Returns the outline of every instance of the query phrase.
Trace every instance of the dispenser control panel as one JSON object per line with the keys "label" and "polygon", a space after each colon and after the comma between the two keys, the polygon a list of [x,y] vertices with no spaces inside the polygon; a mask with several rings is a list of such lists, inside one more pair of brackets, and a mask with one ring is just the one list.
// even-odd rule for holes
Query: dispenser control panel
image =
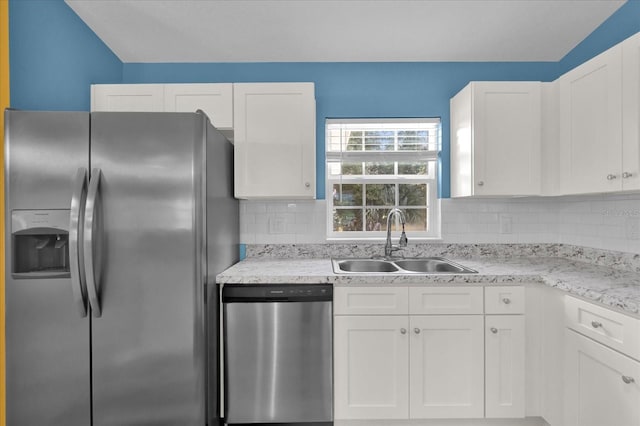
{"label": "dispenser control panel", "polygon": [[70,216],[70,210],[14,210],[12,213],[12,233],[16,233],[20,231],[31,229],[39,229],[48,228],[52,230],[56,229],[61,230],[68,231]]}

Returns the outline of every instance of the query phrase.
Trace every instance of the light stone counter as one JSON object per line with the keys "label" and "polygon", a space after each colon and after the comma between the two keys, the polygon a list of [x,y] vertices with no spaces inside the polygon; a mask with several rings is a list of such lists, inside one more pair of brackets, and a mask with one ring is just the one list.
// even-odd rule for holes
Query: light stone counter
{"label": "light stone counter", "polygon": [[490,285],[502,285],[528,283],[538,283],[562,290],[626,312],[635,316],[640,316],[640,273],[633,270],[626,270],[572,259],[553,257],[520,257],[506,258],[478,257],[461,257],[445,256],[449,259],[478,271],[478,274],[430,275],[417,274],[407,275],[391,274],[387,273],[359,275],[334,274],[329,257],[321,259],[313,258],[277,258],[271,257],[249,258],[238,263],[217,276],[217,282],[222,284],[237,283],[245,284],[256,283],[327,283],[335,285],[447,285],[465,284]]}

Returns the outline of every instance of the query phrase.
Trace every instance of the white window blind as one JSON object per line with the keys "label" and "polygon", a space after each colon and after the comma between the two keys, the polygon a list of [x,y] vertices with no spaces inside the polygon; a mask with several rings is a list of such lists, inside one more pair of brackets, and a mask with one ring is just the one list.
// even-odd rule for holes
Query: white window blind
{"label": "white window blind", "polygon": [[415,119],[326,120],[326,166],[327,234],[329,238],[360,238],[385,237],[388,211],[395,207],[402,209],[408,218],[405,227],[409,237],[439,238],[439,204],[437,198],[437,164],[440,142],[440,120],[432,118]]}

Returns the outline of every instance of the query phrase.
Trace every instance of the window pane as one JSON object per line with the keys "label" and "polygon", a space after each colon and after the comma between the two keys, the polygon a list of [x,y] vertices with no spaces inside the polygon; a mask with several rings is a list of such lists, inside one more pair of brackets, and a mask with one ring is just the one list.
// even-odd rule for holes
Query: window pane
{"label": "window pane", "polygon": [[372,209],[368,208],[366,210],[366,231],[381,231],[386,232],[387,219],[386,215],[389,210],[388,208],[381,209],[375,208]]}
{"label": "window pane", "polygon": [[362,206],[362,185],[356,184],[333,184],[333,195],[334,205],[339,206]]}
{"label": "window pane", "polygon": [[365,151],[391,151],[395,149],[394,144],[395,141],[394,136],[394,131],[382,130],[378,131],[365,131]]}
{"label": "window pane", "polygon": [[360,131],[346,131],[346,137],[348,141],[346,147],[346,151],[362,151],[362,143],[363,145],[362,132]]}
{"label": "window pane", "polygon": [[362,222],[362,209],[334,209],[333,216],[333,231],[339,232],[354,231],[363,231]]}
{"label": "window pane", "polygon": [[342,174],[345,175],[360,175],[364,174],[362,172],[363,168],[362,166],[362,162],[343,162],[342,165]]}
{"label": "window pane", "polygon": [[429,150],[429,132],[425,130],[411,130],[407,131],[398,131],[398,150],[402,151],[413,150]]}
{"label": "window pane", "polygon": [[389,206],[391,207],[395,205],[395,194],[396,188],[395,184],[366,184],[366,205],[373,206]]}
{"label": "window pane", "polygon": [[423,161],[421,162],[398,162],[398,174],[403,175],[427,175],[427,163]]}
{"label": "window pane", "polygon": [[328,171],[328,177],[331,177],[340,176],[341,172],[341,163],[336,161],[327,161]]}
{"label": "window pane", "polygon": [[427,231],[427,208],[423,209],[408,209],[404,210],[406,218],[405,231]]}
{"label": "window pane", "polygon": [[426,206],[427,202],[427,184],[399,184],[399,206]]}
{"label": "window pane", "polygon": [[394,162],[366,162],[365,165],[365,173],[368,175],[394,175]]}
{"label": "window pane", "polygon": [[342,149],[341,145],[342,139],[342,133],[340,129],[330,129],[328,136],[327,151],[341,151]]}

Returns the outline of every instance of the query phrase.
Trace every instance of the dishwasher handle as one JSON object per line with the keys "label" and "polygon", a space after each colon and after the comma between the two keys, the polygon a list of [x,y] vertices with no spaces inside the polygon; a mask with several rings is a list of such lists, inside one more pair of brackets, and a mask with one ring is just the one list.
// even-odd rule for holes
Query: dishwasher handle
{"label": "dishwasher handle", "polygon": [[306,284],[302,285],[288,284],[228,284],[223,287],[222,292],[222,303],[265,303],[288,302],[304,302],[333,301],[333,289],[332,285],[326,285]]}

